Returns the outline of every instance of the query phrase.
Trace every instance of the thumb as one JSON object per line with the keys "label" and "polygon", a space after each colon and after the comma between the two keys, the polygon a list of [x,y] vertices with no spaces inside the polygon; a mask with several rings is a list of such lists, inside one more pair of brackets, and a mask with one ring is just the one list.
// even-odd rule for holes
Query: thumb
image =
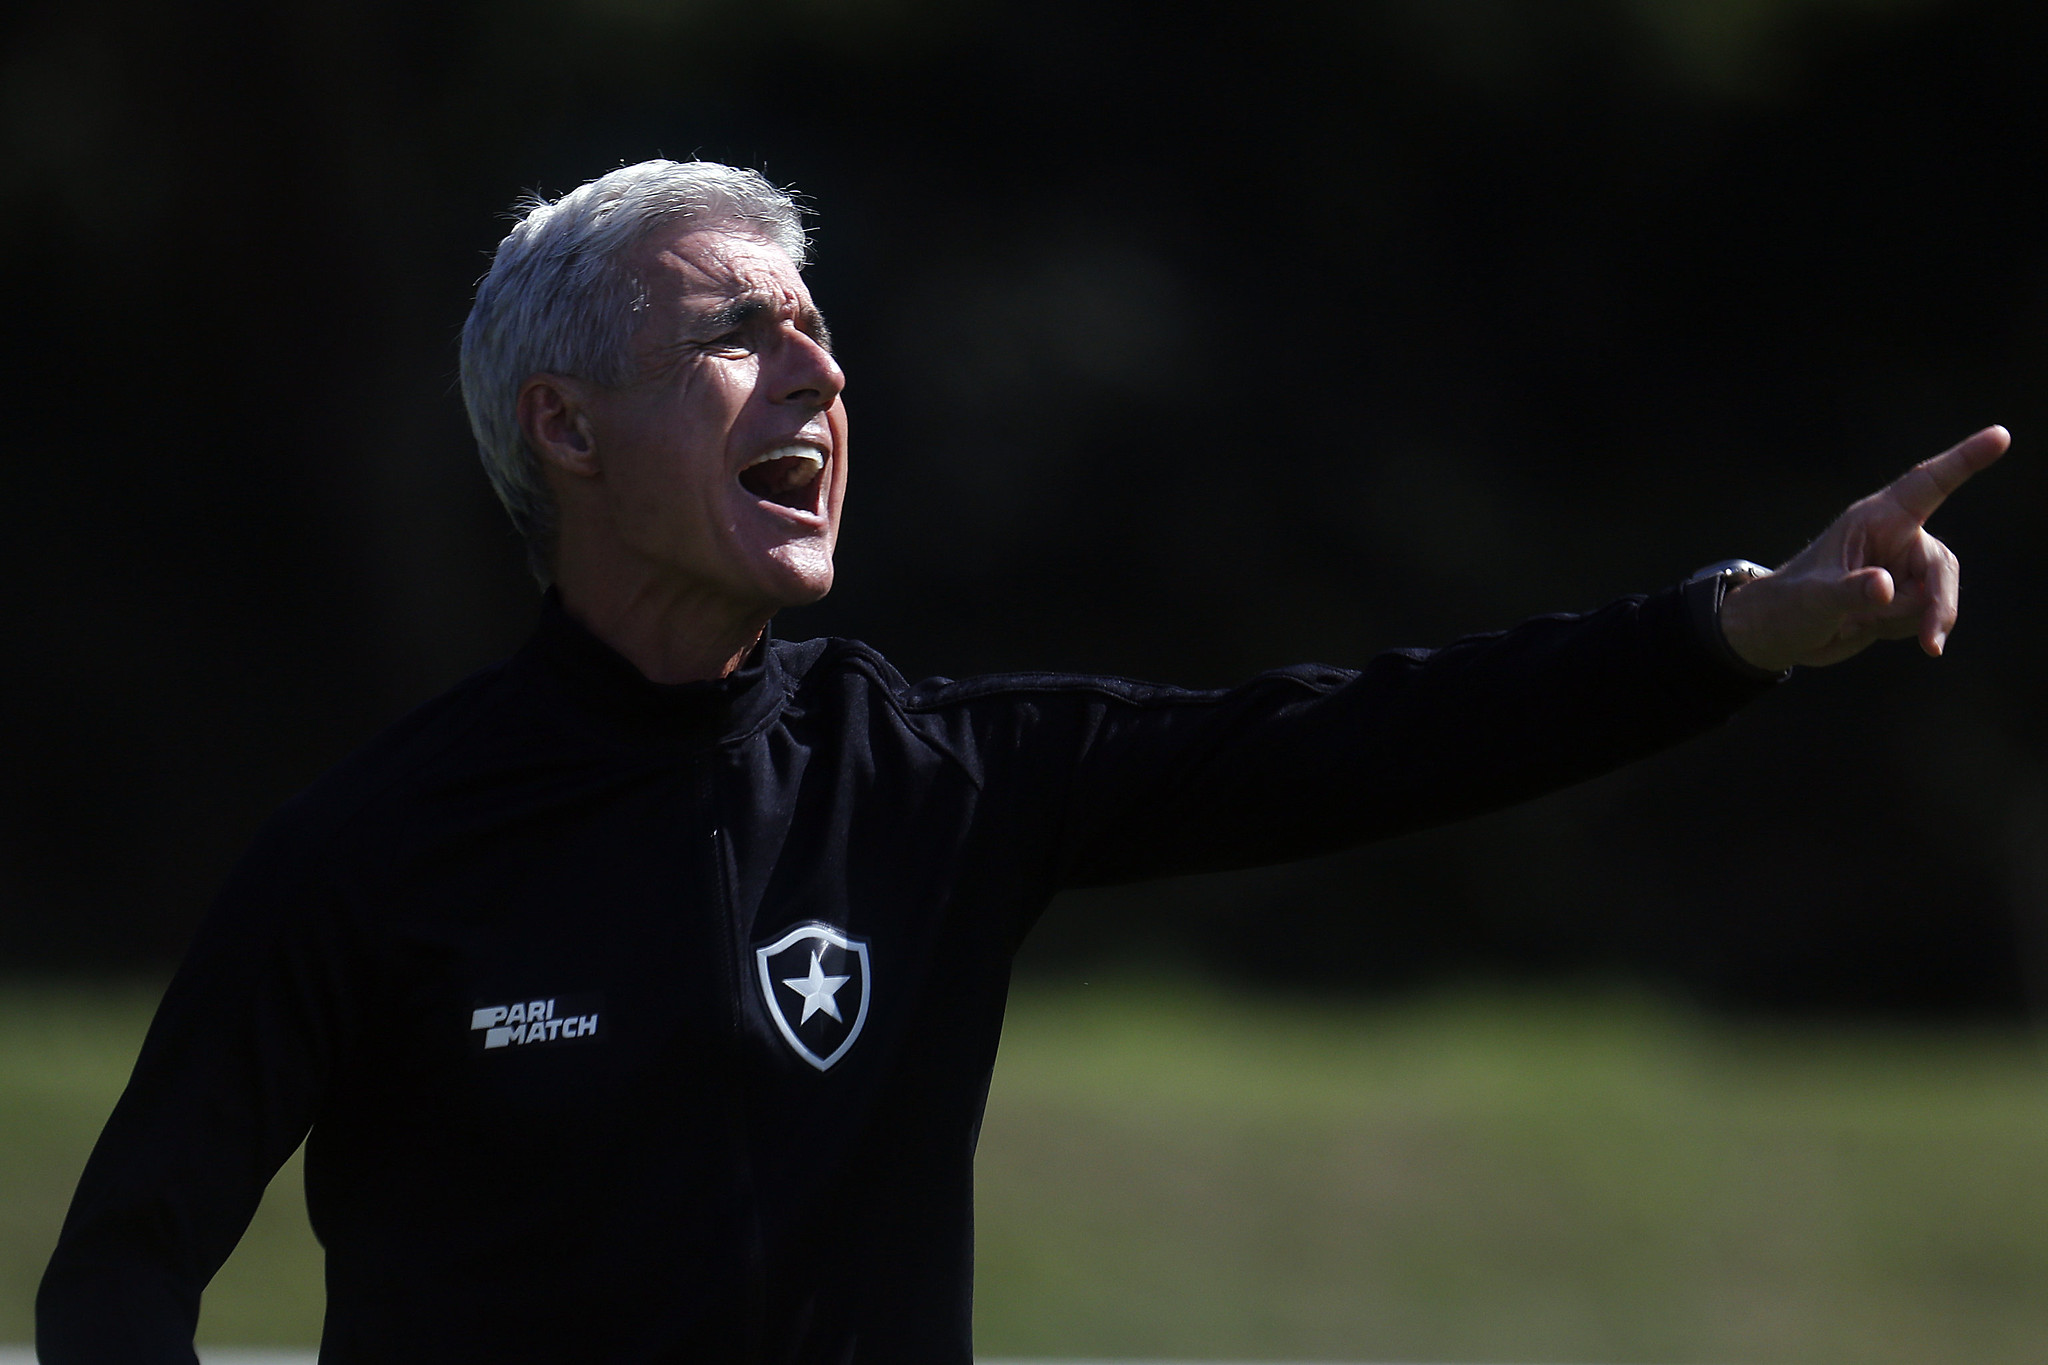
{"label": "thumb", "polygon": [[1895,583],[1890,573],[1881,566],[1867,566],[1846,575],[1829,587],[1830,605],[1840,612],[1847,614],[1889,604],[1895,596]]}

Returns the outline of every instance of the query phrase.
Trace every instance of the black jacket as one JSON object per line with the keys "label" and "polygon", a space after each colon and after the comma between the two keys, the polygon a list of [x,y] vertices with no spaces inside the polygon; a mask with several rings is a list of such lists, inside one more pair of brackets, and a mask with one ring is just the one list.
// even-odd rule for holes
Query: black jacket
{"label": "black jacket", "polygon": [[1051,894],[1064,887],[1295,859],[1492,808],[1595,774],[1715,724],[1763,687],[1715,661],[1676,591],[1343,669],[1286,668],[1227,692],[1194,692],[1101,678],[1027,674],[909,685],[862,644],[769,641],[726,681],[655,686],[551,605],[527,648],[414,713],[284,808],[234,875],[164,999],[130,1083],[86,1169],[38,1302],[45,1365],[188,1361],[201,1290],[235,1244],[273,1172],[305,1137],[307,1203],[327,1260],[326,1362],[969,1362],[972,1162],[1015,947]]}

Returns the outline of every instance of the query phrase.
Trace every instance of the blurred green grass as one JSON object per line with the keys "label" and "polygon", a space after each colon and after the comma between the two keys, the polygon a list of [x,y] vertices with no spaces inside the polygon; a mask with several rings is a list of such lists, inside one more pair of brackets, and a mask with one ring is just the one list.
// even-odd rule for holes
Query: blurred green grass
{"label": "blurred green grass", "polygon": [[[980,1165],[978,1344],[983,1354],[1599,1362],[2036,1362],[2048,1358],[2048,1074],[2028,1039],[1986,1030],[1758,1027],[1697,1020],[1657,1004],[1610,995],[1464,995],[1375,1007],[1261,999],[1182,985],[1127,983],[1018,990],[990,1103]],[[156,993],[150,985],[15,985],[0,991],[0,1342],[28,1340],[33,1290],[78,1170],[127,1070]],[[320,1260],[301,1213],[295,1160],[208,1296],[201,1342],[309,1344],[318,1337]]]}
{"label": "blurred green grass", "polygon": [[[163,984],[145,982],[0,983],[0,1191],[0,1342],[27,1343],[33,1336],[33,1294],[59,1230],[74,1185],[106,1117],[123,1087]],[[299,1156],[280,1171],[246,1235],[205,1296],[198,1340],[203,1344],[314,1344],[318,1339],[322,1311],[321,1256],[304,1216]]]}
{"label": "blurred green grass", "polygon": [[1774,1029],[1705,1023],[1641,1000],[1481,995],[1375,1008],[1310,1005],[1128,986],[1025,993],[1016,1003],[982,1141],[979,1344],[990,1353],[1619,1362],[2038,1362],[2048,1358],[2048,1076],[2026,1038],[1966,1030]]}

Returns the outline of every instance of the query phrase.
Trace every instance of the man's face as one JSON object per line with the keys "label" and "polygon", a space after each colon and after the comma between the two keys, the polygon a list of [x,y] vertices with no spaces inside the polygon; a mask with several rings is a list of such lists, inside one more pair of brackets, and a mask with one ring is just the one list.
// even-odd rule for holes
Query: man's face
{"label": "man's face", "polygon": [[634,268],[650,294],[633,346],[635,375],[622,385],[595,390],[586,404],[600,472],[597,490],[609,532],[657,588],[697,597],[710,609],[762,613],[815,600],[830,590],[837,525],[846,479],[846,420],[839,397],[845,378],[831,355],[825,326],[792,260],[783,250],[742,230],[688,228],[655,234],[635,253]]}

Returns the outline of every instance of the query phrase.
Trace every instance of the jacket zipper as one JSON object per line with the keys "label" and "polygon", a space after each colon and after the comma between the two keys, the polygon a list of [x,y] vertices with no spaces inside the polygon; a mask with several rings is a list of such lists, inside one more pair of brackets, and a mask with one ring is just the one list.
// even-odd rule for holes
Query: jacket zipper
{"label": "jacket zipper", "polygon": [[747,1361],[765,1361],[767,1296],[765,1252],[757,1198],[745,1090],[744,993],[749,984],[739,966],[747,947],[745,927],[739,923],[731,846],[720,812],[714,752],[700,756],[695,764],[697,806],[709,827],[708,840],[712,873],[709,879],[710,947],[716,962],[725,1011],[724,1108],[737,1196],[744,1211],[742,1232],[746,1265],[745,1341]]}

